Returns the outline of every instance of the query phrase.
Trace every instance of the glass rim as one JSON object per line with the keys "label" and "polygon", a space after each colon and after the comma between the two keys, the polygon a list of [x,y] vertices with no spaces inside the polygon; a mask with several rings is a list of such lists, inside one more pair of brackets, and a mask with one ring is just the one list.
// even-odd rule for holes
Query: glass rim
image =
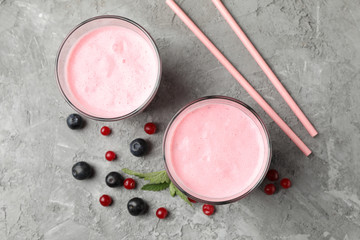
{"label": "glass rim", "polygon": [[[187,104],[179,110],[177,112],[172,118],[169,123],[166,129],[164,134],[162,147],[163,155],[165,166],[166,171],[172,183],[183,193],[189,198],[198,202],[201,202],[206,204],[221,205],[235,202],[247,196],[262,183],[267,173],[270,166],[272,155],[272,146],[270,136],[265,124],[258,114],[249,106],[243,102],[234,98],[225,96],[217,95],[210,95],[212,96],[207,96],[199,98]],[[197,103],[211,99],[215,99],[228,100],[240,105],[244,107],[248,110],[254,115],[261,125],[266,137],[266,141],[269,147],[268,156],[266,157],[267,161],[266,165],[260,179],[253,187],[243,194],[235,197],[228,200],[220,201],[210,201],[201,199],[197,197],[193,196],[185,191],[180,186],[175,180],[171,174],[167,164],[165,153],[166,141],[168,133],[172,125],[176,119],[180,114],[191,106]]]}
{"label": "glass rim", "polygon": [[[90,119],[100,121],[109,122],[121,120],[128,118],[137,114],[143,111],[151,102],[154,98],[159,88],[161,80],[162,68],[162,62],[160,57],[159,50],[154,40],[148,32],[140,25],[134,21],[130,19],[121,16],[113,15],[100,15],[85,20],[80,23],[73,28],[66,36],[60,45],[57,54],[55,61],[55,74],[58,86],[62,95],[65,100],[74,110]],[[156,54],[156,57],[158,61],[158,68],[156,80],[156,84],[150,95],[147,99],[143,104],[133,111],[127,114],[121,116],[108,118],[95,116],[85,112],[74,105],[69,99],[66,95],[62,87],[60,82],[59,71],[59,58],[65,44],[72,35],[75,32],[81,27],[88,23],[100,19],[115,19],[126,22],[132,25],[141,31],[147,38],[150,42]]]}

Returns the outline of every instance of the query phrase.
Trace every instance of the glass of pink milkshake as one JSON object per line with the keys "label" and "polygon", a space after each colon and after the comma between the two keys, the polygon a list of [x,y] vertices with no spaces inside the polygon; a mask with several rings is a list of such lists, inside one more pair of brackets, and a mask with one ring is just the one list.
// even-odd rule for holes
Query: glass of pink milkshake
{"label": "glass of pink milkshake", "polygon": [[59,50],[56,62],[56,74],[59,87],[66,101],[78,112],[92,119],[106,121],[113,121],[123,119],[134,115],[145,109],[154,97],[158,89],[161,78],[161,62],[158,50],[154,41],[144,28],[129,19],[117,16],[99,16],[87,20],[76,26],[64,40]]}
{"label": "glass of pink milkshake", "polygon": [[198,99],[184,107],[173,117],[166,130],[163,142],[163,151],[167,173],[174,184],[191,199],[201,202],[212,204],[224,204],[236,201],[246,196],[262,182],[268,170],[271,160],[271,145],[268,132],[262,120],[249,106],[235,99],[222,96],[211,96]]}

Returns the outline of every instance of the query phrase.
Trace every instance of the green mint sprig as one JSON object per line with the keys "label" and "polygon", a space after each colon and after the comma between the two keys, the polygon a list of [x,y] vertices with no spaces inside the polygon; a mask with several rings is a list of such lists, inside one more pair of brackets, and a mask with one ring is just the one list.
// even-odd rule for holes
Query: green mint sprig
{"label": "green mint sprig", "polygon": [[166,189],[169,188],[170,195],[173,197],[177,195],[181,198],[187,203],[191,206],[192,206],[191,202],[188,200],[187,196],[178,189],[170,180],[166,172],[167,171],[162,171],[147,173],[142,173],[136,172],[126,168],[123,168],[122,171],[127,174],[130,175],[136,176],[145,180],[149,181],[149,183],[144,185],[141,189],[143,190],[150,191],[161,191]]}
{"label": "green mint sprig", "polygon": [[147,173],[141,173],[130,170],[126,168],[122,169],[122,171],[129,175],[133,175],[148,181],[153,184],[168,183],[170,183],[170,180],[168,176],[167,175],[166,171],[162,171]]}
{"label": "green mint sprig", "polygon": [[[177,195],[181,198],[187,203],[191,206],[192,206],[191,202],[189,200],[186,195],[182,192],[171,182],[170,181],[170,186],[169,190],[170,189],[172,188],[173,190],[170,190],[170,195],[171,193],[174,198],[175,195]],[[173,191],[175,191],[175,194],[172,194],[172,192]]]}
{"label": "green mint sprig", "polygon": [[167,189],[169,187],[169,183],[164,182],[166,183],[152,184],[146,184],[141,188],[142,190],[151,191],[161,191]]}

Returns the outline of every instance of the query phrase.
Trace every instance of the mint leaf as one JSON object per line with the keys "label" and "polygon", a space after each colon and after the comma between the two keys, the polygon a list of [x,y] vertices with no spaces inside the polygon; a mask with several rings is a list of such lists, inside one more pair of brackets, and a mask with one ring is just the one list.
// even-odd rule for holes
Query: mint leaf
{"label": "mint leaf", "polygon": [[140,178],[145,178],[145,174],[144,174],[137,172],[131,170],[126,168],[123,168],[122,171],[127,174],[136,176]]}
{"label": "mint leaf", "polygon": [[140,178],[143,178],[151,183],[155,184],[162,183],[170,183],[170,180],[168,176],[167,175],[166,171],[162,171],[147,173],[142,173],[136,172],[126,168],[123,168],[122,171],[127,174],[136,176]]}
{"label": "mint leaf", "polygon": [[187,203],[191,206],[192,206],[191,202],[188,200],[187,196],[183,193],[177,188],[176,189],[176,185],[175,187],[174,185],[176,194],[177,195],[181,198]]}
{"label": "mint leaf", "polygon": [[144,185],[141,189],[143,190],[150,191],[161,191],[169,187],[169,191],[171,196],[173,197],[177,195],[181,198],[187,203],[191,206],[192,206],[191,202],[188,200],[187,196],[178,189],[170,180],[168,176],[166,171],[162,171],[147,173],[142,173],[136,172],[126,168],[123,168],[122,171],[127,174],[130,175],[136,176],[145,180],[149,181],[149,184]]}
{"label": "mint leaf", "polygon": [[170,182],[169,190],[170,192],[170,194],[173,198],[176,194],[176,188],[172,182]]}
{"label": "mint leaf", "polygon": [[150,191],[161,191],[169,187],[169,183],[164,182],[166,183],[154,184],[148,184],[144,185],[141,189],[143,190]]}
{"label": "mint leaf", "polygon": [[155,172],[150,175],[143,174],[146,175],[144,179],[149,181],[149,182],[154,184],[163,183],[170,183],[170,180],[166,172],[167,171],[158,171],[160,172]]}
{"label": "mint leaf", "polygon": [[150,177],[163,173],[167,171],[158,171],[156,172],[144,173],[143,175],[146,177]]}

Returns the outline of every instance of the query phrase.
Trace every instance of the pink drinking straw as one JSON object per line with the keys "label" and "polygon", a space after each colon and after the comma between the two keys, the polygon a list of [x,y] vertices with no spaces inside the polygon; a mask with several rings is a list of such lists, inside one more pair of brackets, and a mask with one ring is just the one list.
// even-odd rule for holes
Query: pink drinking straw
{"label": "pink drinking straw", "polygon": [[317,131],[301,110],[287,91],[267,64],[265,61],[240,27],[220,0],[212,0],[212,1],[221,14],[225,19],[228,23],[232,29],[239,38],[246,48],[269,79],[280,94],[291,109],[312,137],[315,137],[318,133]]}
{"label": "pink drinking straw", "polygon": [[243,87],[249,94],[263,109],[274,121],[305,155],[307,156],[311,154],[311,151],[304,143],[292,130],[260,95],[247,81],[236,69],[227,59],[205,35],[193,22],[173,0],[165,0],[168,5],[174,12],[188,27],[197,37],[210,51],[230,73]]}

